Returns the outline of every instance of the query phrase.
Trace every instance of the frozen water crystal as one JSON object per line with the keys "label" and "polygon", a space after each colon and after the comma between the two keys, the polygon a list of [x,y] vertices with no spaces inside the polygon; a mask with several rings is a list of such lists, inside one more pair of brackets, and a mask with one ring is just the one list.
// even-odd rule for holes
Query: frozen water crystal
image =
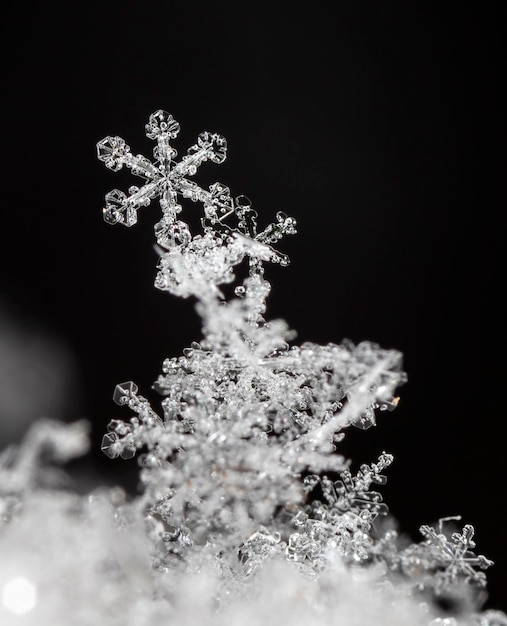
{"label": "frozen water crystal", "polygon": [[422,588],[434,588],[437,594],[441,594],[455,588],[462,582],[482,589],[486,584],[486,577],[483,571],[493,565],[493,562],[482,555],[477,555],[472,551],[475,547],[474,536],[474,526],[465,524],[461,532],[445,533],[441,527],[438,533],[432,526],[424,525],[419,528],[425,540],[420,543],[411,545],[401,553],[401,564],[406,573],[418,579],[418,585]]}
{"label": "frozen water crystal", "polygon": [[[315,344],[291,345],[294,334],[283,320],[266,321],[265,314],[270,285],[264,277],[264,262],[288,263],[288,258],[271,247],[285,236],[296,233],[296,221],[279,210],[273,223],[260,230],[259,217],[247,195],[231,196],[229,188],[216,182],[206,191],[187,179],[205,159],[219,164],[226,156],[226,143],[220,135],[205,132],[179,163],[169,141],[175,138],[180,128],[171,115],[160,110],[151,116],[146,129],[148,138],[157,141],[155,172],[143,157],[133,157],[124,141],[108,138],[99,143],[99,157],[113,170],[125,165],[148,181],[125,198],[116,193],[115,213],[126,225],[147,197],[160,197],[163,216],[154,229],[161,249],[156,286],[183,297],[195,296],[203,325],[203,338],[183,350],[183,356],[166,360],[155,389],[162,395],[163,421],[131,381],[116,386],[113,400],[138,414],[127,423],[114,419],[102,445],[106,455],[126,458],[142,448],[142,479],[146,501],[151,503],[153,513],[192,539],[186,544],[181,542],[159,561],[162,568],[168,565],[177,550],[180,559],[192,544],[205,542],[219,550],[242,546],[241,553],[247,571],[253,571],[266,556],[286,553],[287,558],[321,567],[328,549],[336,549],[345,558],[365,560],[372,544],[367,532],[376,516],[388,512],[379,493],[370,489],[370,484],[385,482],[380,473],[393,458],[384,453],[376,465],[362,466],[356,478],[349,475],[344,458],[335,451],[343,430],[363,418],[386,404],[395,403],[394,390],[405,381],[400,354],[368,342],[321,346]],[[301,476],[302,472],[320,473],[341,471],[341,480],[333,484],[324,476],[321,483],[328,502],[307,512],[306,520],[286,545],[269,539],[278,536],[276,511],[294,509],[287,522],[301,513],[306,491]],[[187,224],[176,216],[185,208],[176,203],[180,197],[203,203],[202,233],[192,234]],[[234,287],[234,296],[228,301],[218,286],[236,281],[233,269],[246,258],[248,262],[248,275]]]}
{"label": "frozen water crystal", "polygon": [[[467,524],[458,532],[444,532],[443,518],[439,527],[421,526],[423,541],[407,546],[400,543],[384,501],[387,470],[394,458],[383,451],[375,462],[353,469],[340,446],[349,427],[369,428],[398,404],[397,388],[405,382],[401,354],[368,341],[295,345],[296,334],[284,320],[267,318],[267,299],[272,287],[264,275],[267,262],[287,266],[289,257],[272,247],[296,232],[296,221],[281,211],[266,226],[250,199],[217,181],[205,189],[191,179],[206,160],[218,165],[226,159],[227,142],[219,133],[203,132],[180,160],[172,144],[180,131],[179,123],[165,110],[151,114],[144,130],[154,145],[153,160],[135,154],[121,137],[108,136],[97,144],[97,156],[112,172],[127,168],[142,183],[106,194],[104,217],[109,224],[135,225],[139,209],[158,199],[162,213],[154,227],[159,260],[156,287],[193,300],[202,324],[201,335],[177,356],[166,358],[153,388],[161,399],[157,411],[132,380],[117,385],[112,398],[127,416],[112,418],[102,439],[101,450],[112,459],[137,459],[140,494],[128,496],[120,489],[100,488],[83,497],[61,489],[61,474],[53,466],[83,453],[87,446],[87,428],[82,421],[70,426],[44,420],[29,432],[24,442],[0,454],[0,591],[0,623],[21,612],[27,624],[200,624],[206,626],[249,624],[308,626],[371,624],[389,626],[506,626],[506,616],[498,611],[479,612],[486,570],[493,562],[475,553],[474,530]],[[189,203],[201,207],[200,231],[195,233],[184,219]],[[441,614],[437,599],[463,598],[456,614]]]}
{"label": "frozen water crystal", "polygon": [[[145,125],[146,135],[149,139],[155,139],[165,143],[168,139],[172,139],[176,138],[180,130],[180,126],[178,122],[176,122],[170,114],[163,110],[159,110],[149,116],[149,122]],[[163,158],[163,155],[167,153],[168,149],[167,147],[166,150],[158,154],[157,158]]]}
{"label": "frozen water crystal", "polygon": [[117,458],[120,454],[120,450],[118,444],[118,436],[114,433],[108,433],[104,434],[102,438],[101,449],[108,457],[112,459]]}
{"label": "frozen water crystal", "polygon": [[321,481],[323,493],[327,501],[341,511],[353,511],[357,513],[367,511],[371,521],[378,515],[386,515],[388,511],[387,505],[383,503],[381,494],[370,490],[370,483],[385,484],[386,478],[378,473],[387,467],[393,460],[393,456],[383,453],[379,459],[379,463],[370,465],[362,465],[357,475],[354,478],[348,469],[343,471],[340,475],[340,479],[334,483],[324,476]]}
{"label": "frozen water crystal", "polygon": [[170,140],[175,138],[179,131],[179,125],[168,112],[160,110],[150,116],[146,129],[146,135],[149,139],[156,140],[157,144],[154,150],[155,164],[142,155],[133,155],[125,141],[117,136],[108,136],[97,143],[97,157],[115,172],[127,166],[134,174],[146,180],[143,186],[132,191],[128,196],[116,190],[106,199],[105,218],[109,223],[119,222],[129,227],[136,222],[138,209],[149,204],[155,198],[159,197],[164,217],[173,221],[180,208],[177,202],[178,195],[197,201],[203,201],[214,206],[220,205],[210,191],[206,191],[186,177],[195,174],[202,163],[208,160],[220,165],[225,159],[227,146],[225,139],[218,134],[206,132],[200,134],[196,144],[190,147],[186,156],[179,162],[175,163],[176,152],[170,145]]}
{"label": "frozen water crystal", "polygon": [[131,381],[130,381],[116,385],[113,396],[113,400],[116,404],[121,405],[127,404],[135,395],[137,393],[138,389],[137,385]]}
{"label": "frozen water crystal", "polygon": [[[100,448],[110,458],[137,459],[140,493],[128,496],[122,489],[99,487],[82,496],[69,490],[59,465],[84,453],[88,447],[87,423],[64,424],[44,419],[33,426],[20,444],[0,453],[0,623],[122,626],[148,624],[256,625],[327,626],[338,623],[343,626],[507,626],[507,616],[499,610],[481,611],[489,559],[475,553],[474,528],[468,524],[453,533],[447,525],[460,517],[441,518],[437,527],[421,526],[423,541],[407,546],[399,537],[384,501],[385,472],[394,458],[387,452],[353,470],[340,445],[349,427],[369,428],[398,404],[397,388],[406,381],[400,353],[367,341],[294,345],[295,334],[282,319],[269,320],[266,313],[271,284],[265,279],[265,263],[289,264],[288,257],[272,247],[286,235],[296,234],[296,221],[281,211],[265,227],[247,195],[232,196],[229,188],[215,181],[206,191],[190,179],[206,160],[219,165],[225,159],[227,146],[223,136],[204,131],[180,161],[171,143],[179,134],[179,123],[161,109],[149,116],[145,136],[155,142],[154,161],[133,153],[121,137],[107,137],[96,145],[98,157],[113,172],[128,167],[144,184],[107,193],[104,219],[111,224],[134,225],[138,210],[158,198],[163,214],[154,227],[159,259],[156,286],[182,297],[193,297],[202,325],[202,336],[183,349],[182,354],[165,359],[153,388],[161,398],[158,412],[132,381],[118,384],[112,398],[129,416],[110,420]],[[188,202],[202,204],[201,232],[193,232],[184,219]]]}
{"label": "frozen water crystal", "polygon": [[[109,136],[97,143],[98,158],[110,169],[117,171],[125,166],[146,182],[142,187],[130,187],[128,195],[116,189],[108,193],[105,198],[104,219],[111,224],[120,223],[128,227],[136,223],[138,210],[158,197],[162,211],[162,219],[154,225],[157,244],[167,252],[162,254],[156,286],[184,297],[215,291],[218,284],[230,282],[232,278],[232,267],[240,263],[245,256],[249,256],[254,264],[257,258],[287,265],[288,257],[275,251],[271,246],[284,235],[296,233],[296,221],[281,212],[277,212],[277,222],[268,226],[264,231],[257,233],[257,213],[252,209],[250,200],[243,194],[232,200],[228,188],[217,182],[204,189],[189,179],[206,160],[219,165],[226,159],[227,141],[217,133],[203,132],[198,136],[197,143],[189,148],[186,155],[179,162],[175,161],[177,153],[169,143],[179,133],[179,125],[168,112],[160,110],[150,116],[146,129],[147,137],[157,142],[154,152],[155,162],[151,163],[147,158],[141,155],[134,156],[123,139]],[[192,238],[187,225],[176,218],[182,209],[179,198],[202,203],[204,208],[203,225],[205,235]]]}

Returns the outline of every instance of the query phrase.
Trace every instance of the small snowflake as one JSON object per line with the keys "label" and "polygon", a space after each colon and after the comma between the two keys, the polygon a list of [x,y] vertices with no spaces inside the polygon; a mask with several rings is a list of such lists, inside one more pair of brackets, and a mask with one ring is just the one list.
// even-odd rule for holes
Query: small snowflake
{"label": "small snowflake", "polygon": [[477,567],[483,570],[491,566],[493,562],[482,555],[477,555],[472,551],[476,545],[473,540],[474,530],[473,525],[465,525],[461,533],[456,532],[451,535],[450,539],[445,535],[437,532],[430,526],[424,525],[420,529],[421,534],[426,538],[426,544],[434,557],[437,567],[442,568],[440,575],[447,585],[453,585],[459,577],[464,577],[465,582],[472,582],[483,588],[486,583],[485,573],[476,571]]}
{"label": "small snowflake", "polygon": [[177,154],[176,150],[170,146],[170,141],[178,135],[180,126],[167,111],[158,110],[150,116],[146,129],[146,136],[150,139],[158,141],[154,150],[155,164],[142,155],[132,155],[130,148],[122,138],[110,135],[97,143],[98,158],[111,170],[118,171],[125,167],[131,169],[132,173],[146,180],[145,184],[141,187],[134,186],[130,188],[128,197],[123,191],[115,190],[106,195],[106,206],[104,210],[105,221],[112,224],[121,223],[129,227],[137,222],[137,211],[140,207],[149,205],[152,199],[159,197],[165,219],[170,223],[175,222],[176,214],[182,210],[177,200],[179,194],[194,201],[200,200],[225,212],[232,207],[215,195],[202,189],[186,177],[195,174],[202,163],[209,160],[219,165],[226,159],[227,142],[220,134],[205,132],[200,134],[196,144],[189,148],[186,156],[177,164],[174,160]]}
{"label": "small snowflake", "polygon": [[482,555],[476,555],[473,551],[476,545],[473,540],[474,534],[474,529],[472,525],[465,525],[461,532],[455,532],[448,536],[442,532],[441,524],[438,533],[432,526],[424,525],[419,528],[425,540],[421,543],[410,546],[400,555],[402,568],[410,576],[419,580],[418,586],[422,588],[430,586],[434,587],[437,594],[451,590],[461,582],[475,585],[481,588],[486,586],[486,575],[477,569],[485,570],[494,563]]}
{"label": "small snowflake", "polygon": [[[178,201],[178,196],[203,203],[205,216],[202,221],[205,232],[224,237],[228,236],[235,232],[264,245],[265,249],[270,251],[270,260],[284,265],[288,265],[288,258],[272,249],[271,244],[277,242],[283,235],[296,233],[296,221],[282,212],[277,213],[275,223],[269,224],[261,233],[257,232],[257,213],[252,209],[250,200],[244,194],[232,199],[229,188],[217,182],[204,189],[187,178],[196,174],[200,165],[208,160],[220,165],[226,159],[227,143],[223,136],[205,131],[198,136],[197,142],[188,149],[187,154],[178,162],[174,161],[178,152],[169,144],[178,134],[181,127],[167,111],[159,110],[150,116],[145,135],[158,143],[153,151],[155,159],[154,163],[142,155],[133,155],[129,147],[123,139],[117,136],[108,136],[97,143],[97,156],[110,170],[119,171],[125,166],[145,181],[144,186],[131,186],[128,195],[116,188],[105,196],[104,220],[111,224],[121,223],[126,226],[133,226],[137,221],[137,212],[141,207],[148,206],[154,198],[158,198],[162,209],[162,219],[154,226],[158,244],[166,249],[188,243],[191,237],[187,225],[176,219],[182,208]],[[224,222],[231,216],[235,216],[238,224],[233,228]]]}

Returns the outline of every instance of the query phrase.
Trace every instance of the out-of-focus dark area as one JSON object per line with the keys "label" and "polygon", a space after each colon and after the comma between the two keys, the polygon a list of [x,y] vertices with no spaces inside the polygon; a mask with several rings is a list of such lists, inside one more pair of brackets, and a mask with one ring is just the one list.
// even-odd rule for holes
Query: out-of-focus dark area
{"label": "out-of-focus dark area", "polygon": [[154,290],[155,262],[152,231],[159,214],[157,204],[140,211],[138,225],[131,229],[104,224],[101,211],[105,193],[141,182],[129,173],[113,173],[96,160],[95,143],[107,135],[121,135],[134,151],[150,158],[153,145],[143,134],[148,115],[161,107],[171,112],[183,128],[173,144],[182,156],[203,129],[220,133],[228,139],[228,159],[223,165],[203,164],[196,180],[227,183],[234,195],[248,194],[264,225],[281,209],[297,219],[299,234],[278,244],[292,259],[290,267],[266,269],[273,287],[268,318],[283,317],[298,331],[298,341],[333,342],[368,339],[403,352],[408,376],[397,411],[382,415],[375,430],[349,432],[342,449],[357,463],[373,461],[383,449],[395,455],[383,493],[402,530],[418,539],[417,526],[459,513],[476,528],[477,550],[497,562],[488,572],[491,608],[506,608],[507,546],[504,517],[506,412],[505,405],[505,277],[504,180],[505,108],[501,98],[505,35],[498,1],[473,5],[417,2],[337,2],[283,10],[265,2],[212,3],[124,2],[10,4],[4,8],[2,216],[0,226],[0,443],[16,441],[36,416],[73,420],[85,417],[92,422],[95,452],[76,466],[91,482],[133,484],[136,462],[111,461],[99,453],[100,438],[110,419],[130,417],[111,401],[114,384],[132,379],[156,407],[157,396],[150,388],[165,357],[176,356],[201,334],[192,303]]}

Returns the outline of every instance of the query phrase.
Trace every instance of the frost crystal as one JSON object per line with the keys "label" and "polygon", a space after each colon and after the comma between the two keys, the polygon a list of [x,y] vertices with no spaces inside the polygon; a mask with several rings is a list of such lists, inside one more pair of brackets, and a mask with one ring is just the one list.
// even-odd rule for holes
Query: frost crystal
{"label": "frost crystal", "polygon": [[[187,177],[195,175],[199,166],[207,160],[219,165],[226,159],[227,141],[217,133],[203,132],[179,162],[174,161],[178,152],[169,144],[179,133],[179,125],[168,112],[160,110],[150,116],[145,135],[158,143],[153,152],[155,160],[154,164],[142,155],[134,156],[125,141],[119,137],[106,137],[97,144],[98,158],[115,172],[125,167],[146,181],[142,187],[131,186],[128,195],[116,188],[105,197],[104,220],[111,224],[120,223],[129,227],[137,222],[137,212],[141,207],[149,205],[153,199],[159,198],[163,218],[155,225],[156,242],[165,252],[161,254],[160,270],[156,283],[157,287],[183,297],[191,295],[201,296],[216,290],[217,285],[233,281],[232,268],[248,256],[254,266],[258,260],[288,264],[288,258],[270,247],[284,235],[295,233],[295,221],[281,212],[277,212],[276,221],[259,233],[257,229],[257,215],[246,196],[241,195],[233,199],[228,188],[217,182],[204,189]],[[204,234],[192,238],[188,225],[176,218],[183,208],[178,202],[180,196],[203,204],[204,212],[202,219]]]}
{"label": "frost crystal", "polygon": [[[286,266],[289,258],[273,248],[284,236],[296,233],[296,221],[281,212],[263,229],[246,195],[232,197],[227,186],[215,182],[206,191],[190,179],[207,160],[219,165],[226,157],[226,139],[205,131],[179,162],[172,144],[180,127],[170,114],[160,110],[149,117],[145,135],[156,142],[153,162],[141,155],[134,156],[123,139],[109,136],[98,143],[98,158],[115,172],[125,166],[145,181],[141,187],[131,187],[127,194],[115,189],[106,196],[105,218],[108,223],[135,224],[138,210],[158,197],[163,217],[154,225],[159,258],[156,286],[182,298],[192,297],[202,321],[202,336],[176,357],[167,357],[154,387],[161,399],[155,407],[132,380],[116,385],[112,398],[130,417],[111,419],[100,448],[110,458],[137,459],[140,493],[131,499],[119,488],[101,488],[81,497],[68,491],[55,466],[87,451],[88,441],[85,422],[67,425],[41,420],[18,447],[0,454],[0,623],[74,625],[135,626],[163,624],[217,626],[252,625],[341,626],[507,626],[507,617],[499,611],[480,611],[486,569],[493,563],[475,552],[474,528],[466,524],[460,532],[444,533],[441,527],[421,526],[422,542],[401,548],[384,500],[385,472],[394,457],[383,451],[375,462],[352,471],[350,461],[340,454],[340,444],[349,427],[370,428],[382,412],[394,410],[398,402],[397,389],[405,380],[400,353],[370,342],[293,345],[295,334],[283,320],[266,320],[266,303],[271,286],[264,277],[264,263],[273,262]],[[195,234],[180,217],[184,207],[179,200],[202,204],[201,231]],[[451,597],[460,610],[443,614],[437,601]]]}
{"label": "frost crystal", "polygon": [[121,223],[127,226],[135,224],[137,220],[137,212],[140,207],[149,205],[152,199],[159,197],[163,213],[163,222],[158,225],[160,230],[168,229],[165,235],[169,236],[169,229],[175,238],[177,237],[170,227],[175,223],[177,214],[182,209],[177,203],[178,193],[195,201],[200,200],[222,207],[226,206],[217,198],[213,198],[212,193],[204,191],[186,177],[196,174],[197,169],[203,162],[210,160],[218,164],[224,161],[226,154],[226,140],[219,135],[206,132],[200,134],[197,143],[188,149],[188,153],[179,163],[175,164],[176,150],[170,146],[170,140],[175,138],[179,132],[179,125],[167,112],[159,110],[150,116],[146,129],[146,137],[158,141],[154,150],[155,164],[142,155],[134,156],[125,141],[119,137],[108,136],[97,144],[98,158],[114,171],[127,167],[135,174],[147,181],[141,188],[134,186],[129,189],[129,196],[116,189],[106,195],[106,206],[104,210],[104,219],[110,223]]}
{"label": "frost crystal", "polygon": [[462,582],[475,585],[481,588],[486,586],[486,577],[483,571],[477,571],[477,568],[484,571],[494,563],[482,555],[477,555],[472,551],[475,547],[473,526],[465,525],[461,532],[455,532],[447,536],[441,529],[439,533],[432,526],[424,525],[419,529],[425,540],[406,549],[402,556],[403,566],[407,573],[418,578],[420,587],[433,586],[438,594],[451,590]]}
{"label": "frost crystal", "polygon": [[[134,225],[138,209],[159,197],[163,217],[154,227],[160,258],[155,286],[182,297],[194,296],[202,324],[202,338],[183,350],[183,356],[167,358],[154,387],[163,398],[156,412],[131,381],[115,388],[114,401],[136,413],[129,421],[112,420],[101,447],[110,458],[137,456],[141,469],[142,501],[151,521],[155,569],[168,574],[207,555],[228,576],[228,591],[268,568],[269,563],[287,562],[312,580],[320,580],[337,563],[381,569],[374,577],[385,586],[391,573],[404,574],[407,588],[427,589],[417,572],[431,572],[435,593],[463,579],[467,585],[484,585],[483,574],[474,569],[488,567],[492,562],[472,554],[473,527],[467,526],[448,540],[428,526],[421,527],[426,541],[399,551],[396,532],[377,533],[376,520],[389,512],[381,494],[371,487],[387,483],[383,473],[394,458],[384,451],[375,463],[362,465],[354,475],[337,447],[350,424],[363,429],[376,425],[377,412],[394,410],[398,402],[395,389],[405,381],[400,352],[382,349],[372,342],[290,345],[296,334],[281,320],[266,321],[265,314],[270,285],[264,278],[264,262],[288,265],[288,258],[271,247],[285,235],[296,233],[295,220],[278,211],[275,221],[260,231],[257,214],[246,196],[231,197],[229,188],[217,182],[205,190],[189,179],[206,160],[220,164],[226,158],[226,141],[222,136],[205,131],[179,163],[170,142],[178,135],[179,125],[168,112],[156,111],[146,126],[147,137],[156,141],[154,164],[141,155],[134,156],[120,137],[108,137],[97,144],[99,158],[115,171],[125,166],[146,180],[144,186],[131,188],[128,196],[116,189],[106,196],[105,221]],[[179,197],[203,204],[202,232],[193,234],[182,218]],[[219,286],[236,282],[232,297],[227,298]],[[246,259],[246,277],[238,280],[234,273]],[[431,624],[454,623],[453,618],[432,617]]]}

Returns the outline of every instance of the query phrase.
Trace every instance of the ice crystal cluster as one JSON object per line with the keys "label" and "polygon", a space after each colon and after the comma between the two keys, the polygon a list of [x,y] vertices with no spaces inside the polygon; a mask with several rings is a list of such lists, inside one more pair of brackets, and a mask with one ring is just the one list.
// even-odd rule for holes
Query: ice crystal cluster
{"label": "ice crystal cluster", "polygon": [[[162,109],[150,116],[145,135],[155,142],[152,160],[134,153],[122,138],[110,135],[97,144],[98,157],[110,170],[130,169],[142,182],[125,192],[115,189],[106,195],[104,217],[109,224],[134,225],[139,217],[150,219],[146,207],[158,201],[161,213],[154,229],[159,257],[155,287],[193,301],[202,322],[202,338],[183,349],[182,356],[166,358],[154,387],[161,399],[154,407],[130,380],[116,386],[113,399],[124,411],[109,423],[101,448],[110,459],[120,458],[139,463],[139,495],[129,498],[120,488],[97,489],[83,497],[66,488],[54,466],[87,451],[86,423],[65,425],[49,421],[37,423],[17,449],[7,449],[0,458],[0,624],[151,625],[272,625],[507,626],[507,617],[499,611],[482,611],[489,560],[475,551],[473,526],[455,526],[459,518],[445,518],[435,525],[422,525],[420,542],[412,544],[397,534],[382,493],[393,457],[386,452],[355,469],[339,450],[348,427],[371,428],[381,413],[396,408],[398,388],[405,380],[400,353],[369,342],[294,345],[295,334],[284,321],[266,319],[266,301],[272,287],[263,274],[267,263],[288,264],[289,260],[278,248],[281,238],[296,233],[296,220],[280,212],[264,227],[247,196],[235,196],[219,181],[205,189],[191,179],[203,163],[221,164],[226,157],[227,141],[217,133],[203,132],[180,160],[172,144],[180,124]],[[195,234],[181,217],[185,211],[199,211],[201,228]]]}

